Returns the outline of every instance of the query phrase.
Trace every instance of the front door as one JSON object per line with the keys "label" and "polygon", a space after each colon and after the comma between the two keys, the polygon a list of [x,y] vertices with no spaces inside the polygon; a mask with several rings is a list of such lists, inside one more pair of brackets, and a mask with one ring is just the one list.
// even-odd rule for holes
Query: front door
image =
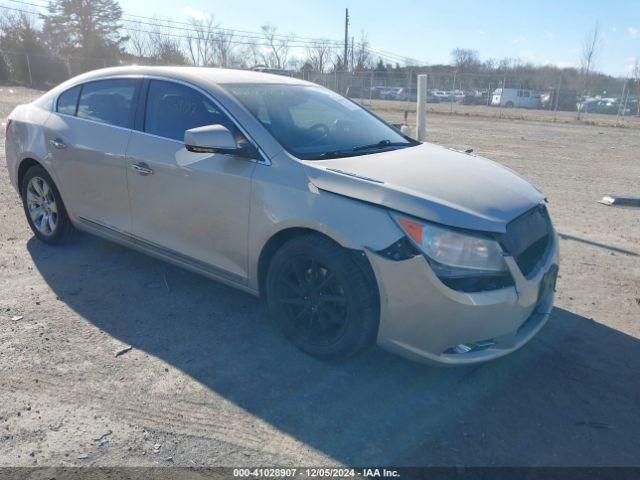
{"label": "front door", "polygon": [[127,173],[134,235],[160,251],[213,272],[218,275],[245,284],[247,276],[247,243],[251,180],[256,163],[249,160],[231,155],[188,152],[183,143],[185,130],[206,125],[222,124],[233,132],[238,140],[242,139],[234,124],[208,96],[186,85],[164,80],[150,80],[146,94],[146,106],[140,131],[133,131],[127,152]]}

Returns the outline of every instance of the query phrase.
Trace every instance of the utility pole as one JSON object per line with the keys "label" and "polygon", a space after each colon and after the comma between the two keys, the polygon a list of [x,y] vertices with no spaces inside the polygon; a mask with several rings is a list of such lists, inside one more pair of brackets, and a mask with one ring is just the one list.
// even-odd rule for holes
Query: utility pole
{"label": "utility pole", "polygon": [[355,63],[354,58],[355,58],[354,54],[355,48],[354,38],[352,35],[351,40],[351,70],[354,71],[355,71]]}
{"label": "utility pole", "polygon": [[417,89],[416,122],[416,139],[420,141],[426,141],[426,120],[427,98],[427,74],[421,74],[417,76]]}
{"label": "utility pole", "polygon": [[349,21],[349,12],[348,8],[346,9],[345,10],[345,27],[344,48],[343,67],[346,72],[348,69],[348,43]]}

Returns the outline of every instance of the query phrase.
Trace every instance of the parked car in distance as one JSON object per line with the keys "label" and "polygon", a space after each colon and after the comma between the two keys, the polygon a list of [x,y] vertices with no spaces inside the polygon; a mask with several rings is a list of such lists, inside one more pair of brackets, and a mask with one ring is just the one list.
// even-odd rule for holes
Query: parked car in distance
{"label": "parked car in distance", "polygon": [[398,100],[398,95],[401,89],[400,87],[389,87],[388,89],[381,94],[381,98],[387,100]]}
{"label": "parked car in distance", "polygon": [[454,99],[451,93],[441,90],[433,90],[433,96],[437,98],[440,102],[450,102],[454,100]]}
{"label": "parked car in distance", "polygon": [[601,100],[594,98],[585,98],[577,104],[577,111],[585,113],[594,113]]}
{"label": "parked car in distance", "polygon": [[636,116],[640,115],[640,98],[638,97],[630,97],[626,99],[626,105],[629,111],[628,115],[632,115]]}
{"label": "parked car in distance", "polygon": [[400,88],[396,94],[396,100],[405,101],[411,101],[415,102],[417,98],[417,89],[415,88]]}
{"label": "parked car in distance", "polygon": [[[417,101],[417,88],[401,88],[396,95],[396,100],[406,101],[410,101],[414,102]],[[427,100],[426,98],[427,103],[439,103],[439,99],[433,95],[430,91],[427,91]]]}
{"label": "parked car in distance", "polygon": [[374,86],[370,88],[371,94],[371,98],[374,99],[384,99],[389,91],[389,87],[383,86]]}
{"label": "parked car in distance", "polygon": [[[558,269],[558,240],[545,205],[544,194],[511,170],[476,155],[412,140],[347,98],[317,85],[288,77],[254,72],[188,67],[119,67],[90,72],[68,80],[31,103],[16,107],[7,118],[5,150],[10,181],[20,195],[28,224],[38,239],[53,246],[68,241],[76,228],[131,247],[265,299],[274,321],[299,349],[325,360],[343,359],[374,343],[415,360],[449,365],[477,363],[506,355],[527,343],[550,318]],[[49,254],[63,256],[69,251],[61,248]]]}
{"label": "parked car in distance", "polygon": [[542,93],[540,97],[541,101],[541,108],[547,110],[574,111],[576,111],[576,107],[578,99],[577,93],[571,92],[560,92],[559,94],[554,90],[548,92]]}
{"label": "parked car in distance", "polygon": [[427,93],[427,103],[440,103],[440,99],[434,95],[433,94],[432,92],[428,90]]}
{"label": "parked car in distance", "polygon": [[469,92],[459,101],[464,105],[487,105],[489,101],[489,92],[485,91],[477,91],[473,92]]}
{"label": "parked car in distance", "polygon": [[640,114],[640,98],[638,97],[629,97],[628,99],[627,97],[625,104],[629,111],[629,115],[639,116]]}
{"label": "parked car in distance", "polygon": [[[346,92],[346,96],[350,98],[363,98],[365,97],[363,88],[359,85],[355,86],[352,85],[347,87]],[[368,97],[368,91],[366,97],[367,99]]]}
{"label": "parked car in distance", "polygon": [[541,105],[540,95],[537,91],[511,88],[497,88],[493,93],[491,105],[496,106],[500,106],[508,108],[521,108],[538,109]]}
{"label": "parked car in distance", "polygon": [[581,102],[577,105],[578,111],[585,113],[592,113],[616,115],[629,115],[633,112],[631,108],[620,101],[620,99],[612,98],[590,98],[592,99],[587,99]]}
{"label": "parked car in distance", "polygon": [[466,95],[466,94],[464,91],[460,90],[453,90],[455,91],[451,92],[451,96],[452,96],[454,101],[459,102],[461,102]]}

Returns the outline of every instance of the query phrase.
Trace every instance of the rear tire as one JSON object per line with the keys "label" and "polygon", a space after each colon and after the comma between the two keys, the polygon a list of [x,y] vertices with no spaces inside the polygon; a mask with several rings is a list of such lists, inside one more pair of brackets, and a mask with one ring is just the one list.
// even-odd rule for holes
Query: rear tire
{"label": "rear tire", "polygon": [[508,101],[505,105],[506,108],[512,108],[514,107],[514,103],[512,101]]}
{"label": "rear tire", "polygon": [[69,218],[65,207],[56,185],[48,173],[40,166],[36,165],[28,169],[23,178],[20,190],[26,217],[30,227],[37,238],[50,245],[56,245],[69,242],[72,238],[75,230]]}
{"label": "rear tire", "polygon": [[269,265],[265,286],[267,302],[272,315],[287,338],[293,342],[300,350],[324,360],[342,360],[355,354],[372,343],[377,333],[379,317],[379,302],[377,290],[370,279],[356,261],[353,253],[325,237],[312,234],[294,238],[283,245],[275,254]]}

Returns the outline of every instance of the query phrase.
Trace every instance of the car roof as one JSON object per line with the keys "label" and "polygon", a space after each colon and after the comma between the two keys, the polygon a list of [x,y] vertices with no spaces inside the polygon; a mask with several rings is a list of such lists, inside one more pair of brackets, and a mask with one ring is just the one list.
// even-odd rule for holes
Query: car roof
{"label": "car roof", "polygon": [[87,80],[113,76],[128,75],[146,75],[172,78],[194,83],[200,83],[204,81],[217,84],[254,83],[311,85],[312,83],[286,76],[253,71],[205,67],[188,67],[142,66],[123,66],[95,70],[82,75],[76,79]]}
{"label": "car roof", "polygon": [[211,85],[238,84],[278,84],[316,86],[316,84],[287,76],[252,71],[205,67],[134,66],[123,66],[95,70],[73,77],[50,90],[37,99],[33,103],[43,108],[52,109],[52,101],[59,94],[75,85],[90,81],[119,76],[152,76],[182,81],[203,88],[207,90]]}

